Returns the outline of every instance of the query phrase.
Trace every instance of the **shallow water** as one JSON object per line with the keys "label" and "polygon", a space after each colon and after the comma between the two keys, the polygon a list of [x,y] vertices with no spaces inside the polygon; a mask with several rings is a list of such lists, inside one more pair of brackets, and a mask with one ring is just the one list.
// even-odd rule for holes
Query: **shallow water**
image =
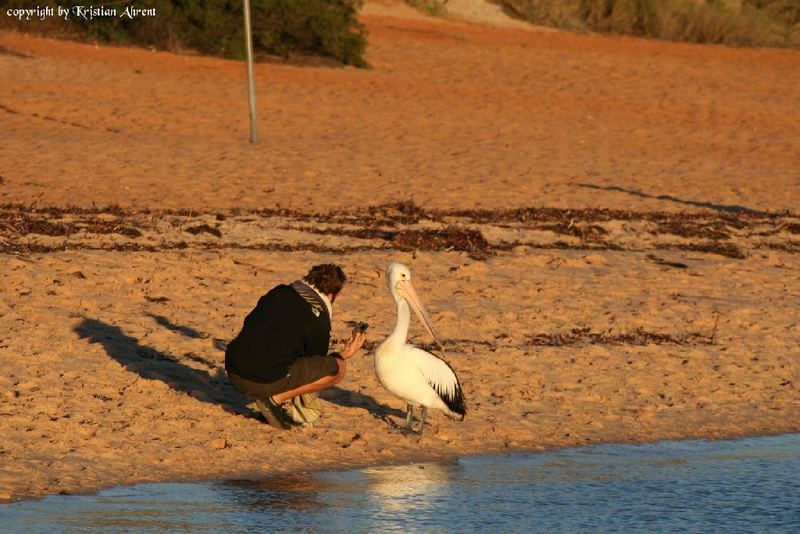
{"label": "shallow water", "polygon": [[726,441],[689,441],[636,445],[605,445],[549,452],[470,457],[447,463],[426,463],[317,474],[255,482],[243,481],[197,484],[148,484],[110,489],[91,496],[54,496],[38,501],[24,501],[0,507],[0,532],[249,532],[253,531],[408,532],[800,532],[800,434]]}

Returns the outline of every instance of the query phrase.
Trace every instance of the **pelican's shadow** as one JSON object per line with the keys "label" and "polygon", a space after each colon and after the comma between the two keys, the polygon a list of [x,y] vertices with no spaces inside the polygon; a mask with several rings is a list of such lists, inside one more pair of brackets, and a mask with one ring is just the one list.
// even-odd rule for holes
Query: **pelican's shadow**
{"label": "pelican's shadow", "polygon": [[[146,379],[162,381],[175,391],[184,393],[198,400],[223,407],[227,412],[248,417],[258,418],[259,416],[247,407],[247,401],[242,395],[235,391],[226,378],[217,372],[213,375],[206,371],[194,368],[181,362],[175,357],[169,354],[139,343],[136,339],[124,333],[120,327],[97,320],[86,318],[74,328],[79,337],[93,343],[100,343],[108,355],[130,371]],[[193,359],[212,368],[214,363],[195,358]]]}
{"label": "pelican's shadow", "polygon": [[362,408],[368,411],[372,417],[383,421],[390,426],[397,428],[399,426],[389,418],[391,416],[405,418],[405,412],[401,410],[393,408],[380,404],[371,396],[360,392],[350,391],[335,386],[320,393],[320,397],[327,401],[340,406],[354,408]]}

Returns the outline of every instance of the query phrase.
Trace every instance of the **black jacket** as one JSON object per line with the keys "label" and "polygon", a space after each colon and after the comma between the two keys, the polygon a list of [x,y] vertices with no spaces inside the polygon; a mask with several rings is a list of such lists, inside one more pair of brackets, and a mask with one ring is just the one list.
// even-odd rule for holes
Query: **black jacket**
{"label": "black jacket", "polygon": [[330,340],[331,323],[327,308],[315,308],[291,286],[281,284],[260,298],[255,308],[245,319],[241,332],[231,341],[226,350],[225,366],[227,371],[254,382],[269,383],[286,376],[290,364],[298,357],[327,354]]}

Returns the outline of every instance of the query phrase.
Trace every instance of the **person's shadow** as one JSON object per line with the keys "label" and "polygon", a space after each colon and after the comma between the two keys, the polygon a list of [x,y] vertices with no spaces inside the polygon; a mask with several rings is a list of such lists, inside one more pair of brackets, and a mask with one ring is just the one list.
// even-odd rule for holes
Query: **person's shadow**
{"label": "person's shadow", "polygon": [[[198,400],[221,406],[229,412],[249,417],[259,417],[248,408],[246,399],[231,387],[226,377],[195,368],[181,362],[176,357],[151,347],[140,344],[136,339],[124,333],[119,327],[93,319],[85,319],[73,330],[83,339],[102,344],[107,354],[129,370],[144,378],[155,380],[160,380],[176,391],[182,392]],[[195,357],[189,358],[214,370],[215,365],[207,360]]]}
{"label": "person's shadow", "polygon": [[144,314],[155,320],[162,327],[190,338],[199,339],[204,339],[209,337],[209,333],[202,332],[191,327],[175,324],[167,318],[163,316],[153,314],[148,312]]}
{"label": "person's shadow", "polygon": [[[182,362],[174,356],[142,344],[134,338],[124,333],[122,329],[95,319],[85,319],[73,329],[82,339],[86,339],[91,343],[101,343],[108,355],[129,370],[146,379],[160,380],[176,391],[182,392],[200,401],[222,406],[228,412],[247,417],[262,419],[260,414],[248,408],[249,401],[232,387],[226,377],[215,376],[207,371],[194,368]],[[335,386],[319,394],[323,400],[345,407],[363,408],[376,418],[394,427],[398,426],[388,416],[404,418],[406,412],[379,404],[373,397],[359,392],[348,391]],[[213,362],[196,356],[188,355],[188,359],[206,366],[211,370],[217,368]],[[164,324],[167,320],[160,317],[154,317],[162,325],[174,331],[186,334],[184,327]]]}

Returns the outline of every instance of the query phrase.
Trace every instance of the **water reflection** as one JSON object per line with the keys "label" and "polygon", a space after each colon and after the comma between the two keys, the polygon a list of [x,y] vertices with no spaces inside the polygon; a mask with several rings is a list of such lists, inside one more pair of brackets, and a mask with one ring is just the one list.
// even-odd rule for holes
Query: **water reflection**
{"label": "water reflection", "polygon": [[327,507],[326,503],[320,501],[319,494],[336,490],[323,481],[306,474],[298,474],[271,478],[257,481],[243,480],[237,480],[226,482],[219,488],[240,508],[253,511],[276,510],[290,510],[300,512],[321,510]]}
{"label": "water reflection", "polygon": [[384,511],[396,511],[401,512],[413,508],[418,511],[436,508],[451,491],[450,484],[455,477],[458,467],[456,462],[450,463],[426,463],[366,469],[362,471],[366,479],[365,489],[369,499]]}
{"label": "water reflection", "polygon": [[[215,487],[238,509],[268,515],[281,511],[284,518],[274,527],[303,524],[311,530],[321,527],[335,531],[341,526],[343,532],[354,521],[384,530],[392,530],[394,525],[422,526],[431,524],[430,519],[447,513],[454,480],[458,478],[459,462],[423,463],[372,468],[361,470],[275,477],[259,481],[235,480]],[[318,523],[313,519],[325,516],[325,520]]]}
{"label": "water reflection", "polygon": [[268,530],[274,532],[453,532],[476,531],[503,532],[800,532],[800,434],[724,442],[667,442],[650,445],[613,445],[540,453],[463,458],[451,463],[427,463],[305,475],[282,476],[260,481],[233,481],[223,484],[151,484],[108,490],[92,496],[63,496],[0,507],[0,529],[13,532],[247,532]]}

